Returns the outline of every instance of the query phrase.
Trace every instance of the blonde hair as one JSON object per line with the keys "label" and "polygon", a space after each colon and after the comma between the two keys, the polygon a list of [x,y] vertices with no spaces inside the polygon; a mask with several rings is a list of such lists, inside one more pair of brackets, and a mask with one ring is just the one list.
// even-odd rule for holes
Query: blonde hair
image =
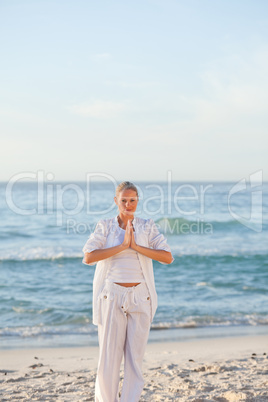
{"label": "blonde hair", "polygon": [[128,181],[124,181],[119,184],[116,189],[116,197],[118,197],[120,193],[124,190],[132,190],[136,192],[137,196],[138,197],[139,197],[137,187],[132,183]]}

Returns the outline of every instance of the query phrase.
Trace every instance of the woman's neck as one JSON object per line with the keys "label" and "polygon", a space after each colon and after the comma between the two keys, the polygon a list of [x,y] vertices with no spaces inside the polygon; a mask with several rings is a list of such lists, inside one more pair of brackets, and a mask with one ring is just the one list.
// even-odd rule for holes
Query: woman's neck
{"label": "woman's neck", "polygon": [[118,223],[121,228],[123,229],[127,228],[126,227],[129,219],[130,220],[132,221],[134,218],[133,214],[132,216],[127,216],[120,214],[118,216]]}

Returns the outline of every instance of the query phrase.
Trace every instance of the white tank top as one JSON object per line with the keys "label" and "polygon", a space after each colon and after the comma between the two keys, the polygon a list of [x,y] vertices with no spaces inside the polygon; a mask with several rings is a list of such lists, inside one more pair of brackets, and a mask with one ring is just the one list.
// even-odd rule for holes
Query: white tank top
{"label": "white tank top", "polygon": [[[138,256],[138,253],[130,248],[129,248],[111,257],[111,264],[107,274],[107,280],[112,282],[131,283],[145,282],[145,280],[140,263]],[[125,235],[125,231],[121,227],[119,237],[117,237],[113,246],[117,245],[122,244]]]}

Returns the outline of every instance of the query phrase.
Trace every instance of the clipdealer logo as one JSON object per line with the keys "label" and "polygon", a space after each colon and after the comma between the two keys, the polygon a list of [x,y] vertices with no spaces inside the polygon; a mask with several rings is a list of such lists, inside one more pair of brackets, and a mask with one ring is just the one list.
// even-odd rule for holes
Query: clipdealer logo
{"label": "clipdealer logo", "polygon": [[[230,190],[228,194],[228,208],[231,215],[234,219],[243,225],[252,230],[258,232],[262,232],[262,203],[263,193],[262,189],[263,181],[263,174],[262,170],[259,170],[249,175],[249,187],[247,185],[245,177],[235,184]],[[235,196],[237,195],[241,196],[241,192],[246,192],[249,190],[250,192],[250,205],[248,211],[235,211]]]}
{"label": "clipdealer logo", "polygon": [[[112,185],[114,194],[118,183],[110,174],[98,172],[87,173],[86,180],[82,185],[78,183],[53,183],[55,175],[51,173],[46,174],[42,169],[35,172],[20,172],[11,177],[6,186],[6,203],[10,210],[19,215],[29,216],[34,215],[54,215],[57,227],[67,224],[69,232],[83,233],[93,230],[92,223],[78,222],[73,218],[82,212],[89,216],[102,216],[112,212],[116,208],[112,197],[101,208],[94,209],[96,194],[91,186],[96,178],[104,180]],[[141,188],[137,185],[140,201],[142,201],[142,210],[137,212],[137,216],[141,213],[147,216],[162,216],[159,227],[166,233],[213,234],[213,224],[204,220],[207,208],[206,195],[213,190],[213,184],[204,185],[200,183],[188,184],[184,183],[176,186],[172,182],[171,171],[167,171],[167,182],[163,185],[158,183],[148,184]],[[249,175],[249,186],[244,178],[235,183],[227,193],[227,206],[230,216],[238,222],[249,229],[258,232],[262,232],[262,193],[263,175],[261,169]],[[22,201],[16,196],[16,185],[26,180],[36,185],[35,201],[28,202]]]}

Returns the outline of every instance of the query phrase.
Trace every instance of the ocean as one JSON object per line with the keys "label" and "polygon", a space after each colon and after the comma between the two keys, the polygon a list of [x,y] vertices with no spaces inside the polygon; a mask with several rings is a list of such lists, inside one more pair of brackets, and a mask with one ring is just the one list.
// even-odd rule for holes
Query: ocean
{"label": "ocean", "polygon": [[[154,261],[155,280],[158,297],[158,307],[151,329],[149,341],[188,340],[203,337],[257,334],[268,334],[268,183],[248,181],[233,182],[137,182],[140,198],[136,215],[145,218],[153,218],[166,237],[175,259],[171,265],[164,265]],[[118,215],[114,199],[115,183],[111,180],[55,183],[49,175],[44,181],[40,176],[38,184],[33,176],[32,181],[17,180],[12,183],[0,183],[1,238],[0,253],[0,348],[56,347],[97,345],[97,327],[92,324],[92,283],[95,267],[82,264],[82,248],[98,220]]]}

